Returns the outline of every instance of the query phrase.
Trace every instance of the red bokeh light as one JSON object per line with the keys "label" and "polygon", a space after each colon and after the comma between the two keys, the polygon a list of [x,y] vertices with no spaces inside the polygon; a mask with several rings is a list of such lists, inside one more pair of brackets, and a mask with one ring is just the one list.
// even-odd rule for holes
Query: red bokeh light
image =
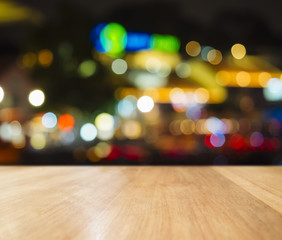
{"label": "red bokeh light", "polygon": [[239,149],[243,147],[244,145],[244,140],[243,136],[240,135],[240,134],[237,134],[233,135],[230,139],[230,146],[234,149]]}
{"label": "red bokeh light", "polygon": [[75,122],[73,117],[69,114],[64,114],[60,116],[58,120],[58,126],[60,130],[65,131],[69,131],[73,129],[74,125]]}
{"label": "red bokeh light", "polygon": [[211,136],[210,134],[209,134],[205,136],[205,142],[206,146],[210,148],[214,148],[214,146],[212,145],[210,140]]}

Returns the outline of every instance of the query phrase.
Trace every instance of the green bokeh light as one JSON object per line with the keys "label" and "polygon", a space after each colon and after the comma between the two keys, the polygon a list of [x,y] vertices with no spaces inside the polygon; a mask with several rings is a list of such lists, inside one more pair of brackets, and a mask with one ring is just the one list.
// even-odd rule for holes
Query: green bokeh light
{"label": "green bokeh light", "polygon": [[92,76],[94,74],[96,70],[96,65],[94,61],[92,60],[86,60],[84,61],[79,65],[78,72],[80,75],[80,76],[85,78],[88,77]]}
{"label": "green bokeh light", "polygon": [[173,36],[169,35],[162,35],[154,34],[151,36],[150,45],[151,49],[157,50],[170,53],[174,53],[178,51],[180,47],[180,43],[179,39]]}
{"label": "green bokeh light", "polygon": [[121,54],[124,50],[126,46],[127,40],[127,35],[126,31],[122,25],[115,23],[109,23],[109,24],[105,26],[101,32],[100,36],[100,40],[103,47],[109,55],[113,56],[117,56]]}

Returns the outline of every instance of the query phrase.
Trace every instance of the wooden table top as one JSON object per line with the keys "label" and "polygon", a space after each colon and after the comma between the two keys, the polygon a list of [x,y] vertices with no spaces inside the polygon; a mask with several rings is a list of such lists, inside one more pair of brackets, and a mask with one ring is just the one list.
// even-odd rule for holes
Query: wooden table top
{"label": "wooden table top", "polygon": [[240,239],[257,239],[282,240],[282,167],[170,167],[127,167],[0,167],[0,239],[11,240],[70,240],[135,239],[139,240],[154,239]]}

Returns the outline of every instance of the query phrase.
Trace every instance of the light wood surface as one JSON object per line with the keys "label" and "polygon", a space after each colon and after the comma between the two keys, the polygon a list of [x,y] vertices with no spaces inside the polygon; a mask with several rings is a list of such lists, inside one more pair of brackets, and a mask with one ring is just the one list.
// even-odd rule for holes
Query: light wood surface
{"label": "light wood surface", "polygon": [[11,240],[74,240],[131,239],[135,240],[158,239],[239,239],[261,239],[282,240],[282,167],[171,167],[162,167],[0,167],[0,239]]}

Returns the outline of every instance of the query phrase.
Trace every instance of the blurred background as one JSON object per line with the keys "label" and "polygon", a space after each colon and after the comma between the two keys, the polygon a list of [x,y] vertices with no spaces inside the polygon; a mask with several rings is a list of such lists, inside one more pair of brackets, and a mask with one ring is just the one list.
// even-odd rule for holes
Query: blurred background
{"label": "blurred background", "polygon": [[18,1],[0,0],[0,164],[101,165],[174,165],[238,165],[282,165],[282,28],[281,1],[270,0],[266,3],[253,0],[223,1],[183,1],[178,0],[156,1],[134,1],[124,0],[98,1],[51,0],[47,1],[24,0]]}

